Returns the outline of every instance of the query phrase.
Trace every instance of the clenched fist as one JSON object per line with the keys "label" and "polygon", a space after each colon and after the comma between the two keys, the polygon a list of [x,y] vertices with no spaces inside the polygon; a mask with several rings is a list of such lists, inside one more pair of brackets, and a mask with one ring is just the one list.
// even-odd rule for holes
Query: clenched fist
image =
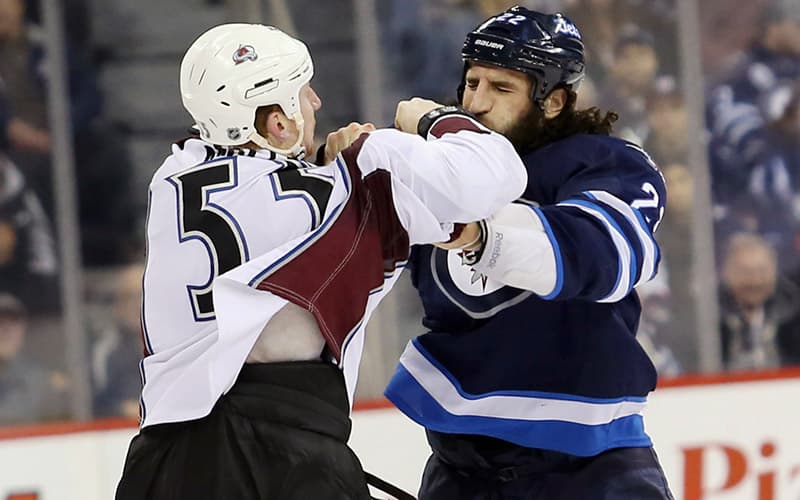
{"label": "clenched fist", "polygon": [[375,125],[371,123],[362,124],[357,122],[353,122],[345,127],[342,127],[336,131],[328,134],[326,141],[324,159],[324,164],[330,163],[336,156],[340,152],[349,146],[364,133],[375,131],[376,129]]}
{"label": "clenched fist", "polygon": [[400,101],[397,106],[394,125],[399,130],[410,133],[417,134],[417,127],[420,120],[425,114],[434,109],[442,107],[444,105],[431,100],[415,97],[409,100]]}
{"label": "clenched fist", "polygon": [[472,222],[465,225],[459,235],[455,240],[448,242],[435,243],[434,245],[445,250],[460,249],[470,251],[478,249],[482,245],[481,236],[481,229],[479,224],[475,222]]}

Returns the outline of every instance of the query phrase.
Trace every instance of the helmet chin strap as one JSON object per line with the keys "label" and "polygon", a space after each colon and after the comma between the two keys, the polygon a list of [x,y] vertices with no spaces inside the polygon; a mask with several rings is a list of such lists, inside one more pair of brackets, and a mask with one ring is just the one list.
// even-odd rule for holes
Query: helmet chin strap
{"label": "helmet chin strap", "polygon": [[295,123],[299,133],[296,142],[290,148],[284,149],[278,148],[269,143],[267,139],[256,131],[253,132],[248,139],[260,147],[274,152],[280,155],[295,159],[303,159],[307,153],[302,143],[304,139],[304,120],[300,112],[294,114],[291,118]]}

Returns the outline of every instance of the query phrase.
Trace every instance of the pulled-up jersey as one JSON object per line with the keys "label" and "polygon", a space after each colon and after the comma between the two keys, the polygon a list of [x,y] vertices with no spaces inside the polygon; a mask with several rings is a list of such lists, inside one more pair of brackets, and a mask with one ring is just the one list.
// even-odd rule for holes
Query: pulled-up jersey
{"label": "pulled-up jersey", "polygon": [[616,447],[651,445],[641,421],[647,395],[656,385],[656,371],[635,338],[641,307],[633,287],[654,277],[660,256],[653,234],[663,214],[666,193],[663,179],[648,156],[638,146],[609,136],[574,135],[524,155],[529,180],[523,197],[488,220],[486,249],[475,267],[464,266],[457,251],[445,251],[428,245],[415,247],[409,262],[425,311],[424,324],[432,331],[409,342],[385,395],[406,414],[429,430],[490,436],[526,446],[588,456]]}
{"label": "pulled-up jersey", "polygon": [[220,149],[195,138],[173,146],[172,153],[155,174],[150,185],[143,309],[145,356],[140,366],[144,385],[141,401],[142,426],[202,418],[233,384],[241,368],[269,321],[290,302],[312,313],[322,337],[317,345],[287,327],[267,340],[285,352],[306,353],[289,359],[319,359],[324,343],[343,371],[352,400],[366,323],[373,309],[392,287],[408,257],[409,244],[447,240],[455,224],[486,216],[520,195],[526,182],[525,169],[508,141],[463,115],[446,115],[431,126],[432,141],[393,130],[381,130],[363,136],[328,166],[316,166],[280,157],[266,151]]}

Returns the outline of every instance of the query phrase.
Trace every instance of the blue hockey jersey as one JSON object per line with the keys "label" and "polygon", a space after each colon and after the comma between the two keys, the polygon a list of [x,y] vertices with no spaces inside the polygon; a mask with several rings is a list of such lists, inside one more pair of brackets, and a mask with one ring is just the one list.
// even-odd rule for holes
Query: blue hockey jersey
{"label": "blue hockey jersey", "polygon": [[[507,285],[462,264],[458,253],[429,246],[416,246],[409,261],[413,283],[418,289],[425,309],[424,325],[432,331],[410,341],[385,394],[405,414],[428,429],[441,432],[487,435],[522,445],[588,457],[613,448],[652,445],[644,429],[642,415],[648,393],[656,387],[656,371],[635,338],[641,307],[633,287],[654,277],[660,257],[653,234],[663,214],[666,195],[663,178],[647,154],[634,144],[601,135],[574,135],[524,155],[529,181],[521,202],[547,235],[543,239],[555,261],[552,285],[538,293]],[[509,231],[503,245],[521,245]],[[491,255],[484,254],[480,261],[496,258],[501,248],[494,246]]]}
{"label": "blue hockey jersey", "polygon": [[709,132],[709,160],[713,181],[712,186],[715,202],[727,204],[739,200],[747,193],[753,180],[754,171],[772,159],[775,145],[770,143],[768,125],[784,115],[794,87],[800,76],[800,55],[778,53],[756,45],[749,50],[725,81],[713,88],[707,99],[706,120]]}

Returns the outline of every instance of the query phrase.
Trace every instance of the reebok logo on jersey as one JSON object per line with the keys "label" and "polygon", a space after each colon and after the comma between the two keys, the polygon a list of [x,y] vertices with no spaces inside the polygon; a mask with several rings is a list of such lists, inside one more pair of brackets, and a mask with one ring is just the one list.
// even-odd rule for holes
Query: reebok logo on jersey
{"label": "reebok logo on jersey", "polygon": [[494,232],[494,243],[488,264],[488,267],[495,268],[496,262],[500,255],[502,250],[502,241],[504,237],[503,233],[499,232]]}
{"label": "reebok logo on jersey", "polygon": [[235,51],[233,55],[233,59],[236,65],[240,64],[246,61],[255,61],[258,57],[258,56],[254,48],[250,45],[240,45],[240,47]]}

